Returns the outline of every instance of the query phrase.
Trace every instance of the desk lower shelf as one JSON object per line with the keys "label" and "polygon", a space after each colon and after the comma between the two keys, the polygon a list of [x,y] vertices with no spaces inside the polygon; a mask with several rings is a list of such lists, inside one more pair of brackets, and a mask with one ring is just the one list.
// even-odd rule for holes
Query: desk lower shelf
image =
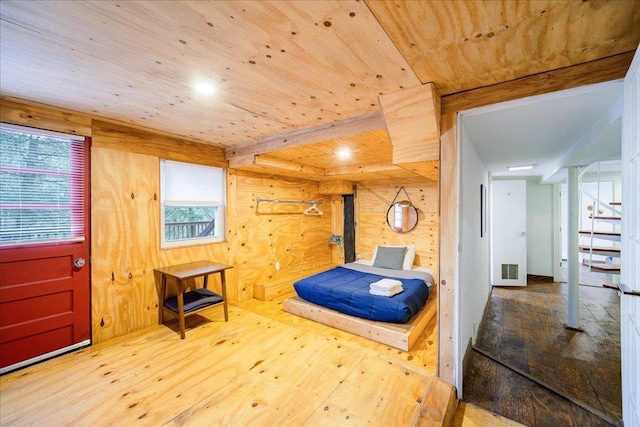
{"label": "desk lower shelf", "polygon": [[[223,303],[224,301],[223,297],[205,288],[200,288],[185,293],[183,294],[184,302],[184,314],[193,313],[203,309]],[[177,299],[176,295],[164,301],[164,307],[176,313],[179,312]]]}
{"label": "desk lower shelf", "polygon": [[[222,304],[224,311],[224,320],[228,322],[228,310],[226,298],[226,290],[225,271],[233,266],[207,261],[197,261],[189,263],[164,267],[153,270],[162,275],[161,294],[162,308],[159,312],[159,323],[164,323],[163,313],[167,312],[178,317],[179,321],[181,339],[185,339],[185,316],[195,313],[206,308]],[[207,289],[208,276],[216,273],[220,274],[222,296]],[[184,280],[192,280],[199,277],[203,277],[203,287],[185,292]],[[168,278],[176,281],[176,297],[165,298]],[[178,298],[183,302],[182,307],[178,307]]]}

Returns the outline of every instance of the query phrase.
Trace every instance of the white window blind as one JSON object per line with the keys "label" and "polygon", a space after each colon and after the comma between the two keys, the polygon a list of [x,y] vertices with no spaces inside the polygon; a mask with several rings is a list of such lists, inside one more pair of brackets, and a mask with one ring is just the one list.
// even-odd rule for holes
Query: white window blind
{"label": "white window blind", "polygon": [[224,170],[219,168],[210,167],[192,164],[163,160],[163,204],[175,206],[204,205],[221,205],[224,201]]}
{"label": "white window blind", "polygon": [[225,199],[225,169],[165,160],[161,160],[161,248],[216,242],[224,241]]}
{"label": "white window blind", "polygon": [[84,138],[75,136],[4,124],[0,124],[0,245],[7,246],[27,244],[84,240],[85,226],[85,193],[84,189],[85,175],[85,147]]}

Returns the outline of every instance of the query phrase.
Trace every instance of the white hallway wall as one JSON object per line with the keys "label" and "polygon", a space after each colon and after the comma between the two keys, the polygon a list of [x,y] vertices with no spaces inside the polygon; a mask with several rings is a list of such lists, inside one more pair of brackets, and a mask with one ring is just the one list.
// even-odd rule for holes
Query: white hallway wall
{"label": "white hallway wall", "polygon": [[461,363],[470,342],[474,343],[477,336],[477,329],[481,322],[491,289],[489,278],[490,273],[489,236],[480,237],[480,185],[484,184],[487,189],[489,183],[488,172],[464,130],[461,143],[460,212],[461,246],[459,271],[459,304],[460,310],[458,350]]}

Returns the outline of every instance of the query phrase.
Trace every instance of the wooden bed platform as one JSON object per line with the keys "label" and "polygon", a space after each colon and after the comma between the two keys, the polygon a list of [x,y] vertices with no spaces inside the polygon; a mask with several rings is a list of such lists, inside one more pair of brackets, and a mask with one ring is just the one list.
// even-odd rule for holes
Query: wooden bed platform
{"label": "wooden bed platform", "polygon": [[283,310],[287,312],[373,340],[408,352],[429,322],[436,314],[437,307],[436,286],[432,286],[429,297],[423,309],[406,324],[401,324],[373,321],[344,314],[328,308],[311,303],[297,296],[286,299],[283,303]]}

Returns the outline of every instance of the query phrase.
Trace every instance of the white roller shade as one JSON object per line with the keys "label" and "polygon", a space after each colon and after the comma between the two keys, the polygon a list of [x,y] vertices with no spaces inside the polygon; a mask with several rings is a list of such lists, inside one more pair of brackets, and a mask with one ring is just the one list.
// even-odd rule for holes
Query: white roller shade
{"label": "white roller shade", "polygon": [[163,201],[163,205],[179,206],[183,205],[190,206],[224,205],[225,189],[225,178],[224,169],[193,164],[162,160],[161,167],[162,171]]}

